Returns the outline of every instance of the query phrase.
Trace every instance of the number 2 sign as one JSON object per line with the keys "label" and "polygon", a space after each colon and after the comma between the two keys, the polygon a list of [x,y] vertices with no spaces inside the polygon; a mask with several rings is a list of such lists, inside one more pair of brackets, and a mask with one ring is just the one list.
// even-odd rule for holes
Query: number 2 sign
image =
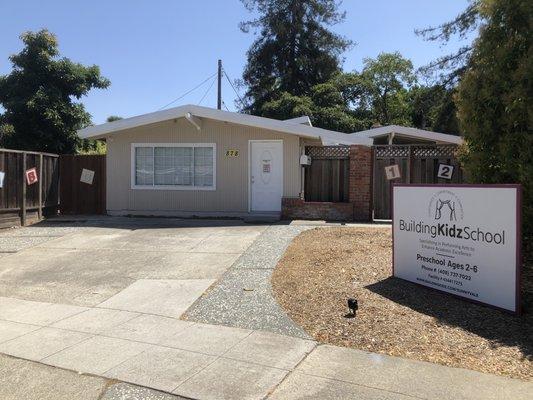
{"label": "number 2 sign", "polygon": [[437,176],[439,178],[448,179],[448,180],[452,179],[454,168],[454,166],[445,164],[439,164],[439,166]]}

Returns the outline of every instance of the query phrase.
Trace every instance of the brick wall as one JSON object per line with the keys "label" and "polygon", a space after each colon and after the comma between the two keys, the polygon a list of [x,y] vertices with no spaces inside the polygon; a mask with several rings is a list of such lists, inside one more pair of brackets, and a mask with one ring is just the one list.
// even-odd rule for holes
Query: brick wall
{"label": "brick wall", "polygon": [[371,147],[359,145],[352,145],[350,148],[350,161],[349,194],[349,200],[353,205],[353,216],[355,221],[367,222],[371,220],[372,198],[372,151]]}
{"label": "brick wall", "polygon": [[314,219],[334,221],[353,221],[353,213],[354,209],[352,203],[315,202],[306,202],[299,198],[282,198],[282,219]]}

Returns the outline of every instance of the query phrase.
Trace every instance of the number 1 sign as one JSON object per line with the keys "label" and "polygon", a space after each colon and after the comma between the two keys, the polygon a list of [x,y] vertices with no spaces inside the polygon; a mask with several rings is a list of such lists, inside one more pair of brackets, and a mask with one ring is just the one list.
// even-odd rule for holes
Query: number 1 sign
{"label": "number 1 sign", "polygon": [[401,175],[400,170],[398,165],[391,165],[385,167],[385,172],[387,180],[393,180],[401,177]]}

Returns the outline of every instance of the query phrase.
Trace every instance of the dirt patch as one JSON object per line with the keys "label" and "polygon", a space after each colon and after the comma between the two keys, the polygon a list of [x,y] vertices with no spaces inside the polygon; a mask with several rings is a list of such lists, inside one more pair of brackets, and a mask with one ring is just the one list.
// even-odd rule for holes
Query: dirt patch
{"label": "dirt patch", "polygon": [[[286,310],[292,319],[318,341],[374,352],[437,363],[528,380],[533,379],[533,311],[526,309],[522,317],[517,317],[483,306],[477,305],[395,278],[391,278],[391,229],[365,228],[329,228],[304,232],[294,240],[279,263],[272,277],[273,289],[277,300]],[[359,306],[356,318],[345,318],[348,311],[346,303],[349,297],[358,298]],[[524,299],[531,299],[531,285],[525,285]],[[530,268],[524,277],[526,282],[532,282]]]}

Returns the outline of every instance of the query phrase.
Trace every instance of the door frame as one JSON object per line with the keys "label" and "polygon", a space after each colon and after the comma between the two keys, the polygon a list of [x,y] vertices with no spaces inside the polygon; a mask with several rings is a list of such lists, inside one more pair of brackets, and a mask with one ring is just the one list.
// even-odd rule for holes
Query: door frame
{"label": "door frame", "polygon": [[282,198],[284,191],[284,152],[283,139],[271,139],[273,140],[265,139],[258,139],[254,140],[248,140],[248,168],[247,166],[248,172],[247,176],[248,178],[248,213],[252,212],[251,206],[252,204],[252,191],[251,172],[252,150],[252,143],[263,142],[277,142],[281,143],[281,180]]}

